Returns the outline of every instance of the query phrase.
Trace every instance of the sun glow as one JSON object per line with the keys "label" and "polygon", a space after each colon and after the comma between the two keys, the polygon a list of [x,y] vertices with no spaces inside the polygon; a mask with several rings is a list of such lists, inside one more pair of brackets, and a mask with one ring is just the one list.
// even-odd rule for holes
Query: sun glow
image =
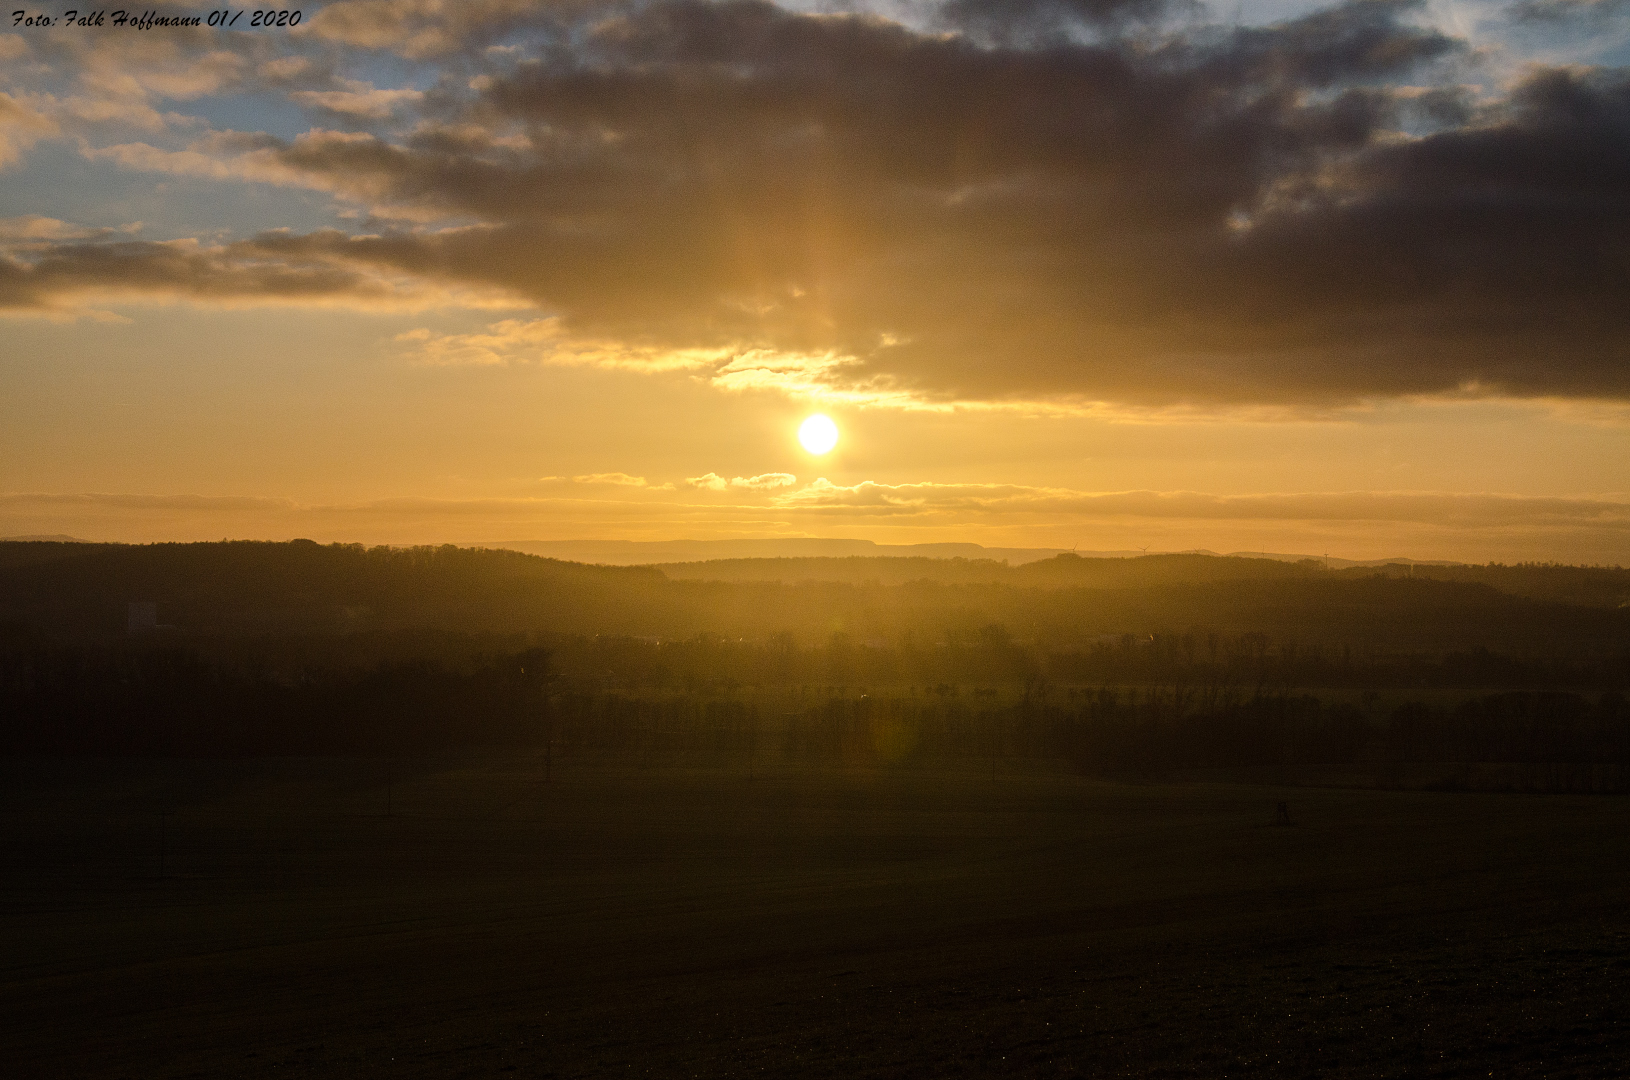
{"label": "sun glow", "polygon": [[814,414],[804,420],[799,429],[798,438],[805,450],[814,455],[824,455],[833,449],[839,438],[839,432],[835,423],[828,417],[822,414]]}

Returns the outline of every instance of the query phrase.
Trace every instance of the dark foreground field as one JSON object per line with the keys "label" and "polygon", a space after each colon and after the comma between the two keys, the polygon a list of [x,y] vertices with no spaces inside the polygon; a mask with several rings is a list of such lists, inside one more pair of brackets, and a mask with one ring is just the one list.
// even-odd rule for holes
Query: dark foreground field
{"label": "dark foreground field", "polygon": [[[559,762],[547,787],[533,762],[68,763],[13,760],[0,766],[3,1072],[16,1077],[451,1076],[1615,1076],[1630,1068],[1630,800],[1614,798],[1107,784],[1059,774],[705,770]],[[1288,800],[1292,825],[1272,825],[1277,800]]]}

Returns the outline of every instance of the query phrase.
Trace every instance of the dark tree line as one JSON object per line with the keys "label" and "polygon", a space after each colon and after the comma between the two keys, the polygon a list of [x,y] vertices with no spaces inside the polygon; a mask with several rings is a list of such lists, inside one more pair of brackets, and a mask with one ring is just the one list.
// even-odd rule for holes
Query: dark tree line
{"label": "dark tree line", "polygon": [[0,754],[213,756],[431,752],[475,745],[528,743],[538,736],[547,654],[539,650],[492,658],[461,671],[426,660],[397,660],[366,669],[313,669],[291,676],[251,665],[214,662],[180,649],[69,650],[0,656]]}
{"label": "dark tree line", "polygon": [[1265,691],[1274,688],[1630,689],[1630,653],[1607,651],[1595,655],[1515,656],[1484,649],[1423,652],[1277,641],[1263,633],[1176,632],[1107,635],[1085,648],[1058,650],[1018,641],[1002,626],[993,624],[928,643],[908,634],[893,642],[859,641],[844,633],[832,633],[820,644],[801,648],[789,632],[757,640],[732,640],[708,634],[670,641],[624,637],[559,637],[550,640],[561,675],[583,685],[606,689],[726,689],[738,686],[897,686],[904,685],[1019,686],[1044,680],[1055,684],[1223,686]]}
{"label": "dark tree line", "polygon": [[1051,758],[1099,776],[1159,776],[1195,769],[1254,770],[1343,765],[1380,769],[1422,763],[1495,763],[1593,767],[1589,782],[1551,780],[1553,786],[1619,790],[1630,767],[1630,710],[1620,692],[1515,691],[1475,694],[1437,707],[1415,699],[1384,709],[1375,693],[1351,703],[1253,680],[1058,687],[1001,634],[980,643],[992,665],[1006,658],[1022,678],[1001,687],[946,683],[888,687],[784,686],[752,692],[729,686],[609,687],[564,674],[542,648],[481,656],[456,667],[427,660],[393,660],[366,667],[289,670],[207,658],[181,649],[41,650],[0,654],[0,754],[221,756],[432,753],[476,746],[544,747],[563,754],[665,754],[728,762],[767,759],[883,764],[921,760]]}
{"label": "dark tree line", "polygon": [[1162,772],[1174,769],[1356,764],[1452,763],[1601,764],[1630,767],[1630,708],[1617,692],[1602,694],[1595,701],[1575,693],[1518,691],[1472,697],[1446,707],[1411,700],[1379,716],[1353,703],[1326,704],[1309,694],[1270,694],[1197,702],[1186,708],[1177,692],[1101,690],[1084,695],[1082,706],[1066,712],[1060,730],[1067,755],[1084,767],[1098,771]]}
{"label": "dark tree line", "polygon": [[[667,753],[737,761],[751,758],[861,765],[883,765],[927,761],[992,764],[1004,759],[1055,759],[1088,774],[1114,778],[1157,778],[1206,772],[1221,777],[1251,777],[1293,781],[1336,766],[1380,784],[1409,784],[1408,769],[1429,766],[1423,782],[1433,785],[1597,792],[1630,790],[1630,710],[1622,696],[1522,691],[1479,696],[1436,709],[1417,700],[1386,710],[1295,693],[1187,693],[1180,689],[1103,687],[999,701],[993,693],[954,694],[946,686],[908,695],[830,694],[771,715],[753,704],[684,694],[671,698],[636,697],[623,692],[569,694],[556,700],[551,731],[560,752]],[[1478,779],[1478,766],[1500,766],[1504,773]]]}

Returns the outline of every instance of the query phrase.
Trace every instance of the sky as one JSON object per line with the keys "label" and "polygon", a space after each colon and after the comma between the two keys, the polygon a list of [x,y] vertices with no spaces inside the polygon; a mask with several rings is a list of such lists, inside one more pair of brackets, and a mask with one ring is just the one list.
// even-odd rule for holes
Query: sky
{"label": "sky", "polygon": [[[0,533],[139,542],[228,538],[410,543],[811,536],[1110,550],[1290,551],[1346,557],[1630,563],[1630,0],[1232,0],[900,0],[866,4],[603,0],[345,0],[299,9],[298,26],[228,27],[64,25],[65,8],[29,7],[0,26]],[[799,446],[799,423],[818,411],[838,424],[837,448],[817,456]],[[205,17],[207,9],[148,3],[162,17]]]}

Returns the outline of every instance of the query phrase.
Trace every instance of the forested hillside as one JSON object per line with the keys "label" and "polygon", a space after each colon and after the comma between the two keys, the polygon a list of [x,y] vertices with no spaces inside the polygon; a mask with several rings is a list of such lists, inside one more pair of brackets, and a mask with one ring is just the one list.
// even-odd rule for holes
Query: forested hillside
{"label": "forested hillside", "polygon": [[156,602],[159,620],[177,639],[427,631],[612,635],[684,639],[700,634],[758,640],[781,634],[807,646],[841,632],[858,644],[953,643],[995,624],[1013,639],[1048,648],[1081,648],[1111,634],[1262,633],[1275,642],[1430,652],[1483,648],[1538,655],[1598,655],[1630,647],[1630,610],[1612,603],[1623,571],[1574,568],[1434,568],[1434,572],[1328,571],[1315,564],[1204,556],[1084,559],[1069,556],[1016,568],[959,560],[828,560],[767,560],[776,576],[747,576],[738,563],[720,567],[721,581],[698,569],[587,566],[504,551],[452,547],[395,549],[292,541],[148,545],[0,544],[0,621],[11,635],[71,642],[123,638],[129,602]]}
{"label": "forested hillside", "polygon": [[[366,547],[299,542],[132,545],[0,544],[0,753],[391,753],[554,738],[577,748],[739,751],[768,739],[782,753],[879,754],[904,730],[914,753],[970,753],[997,744],[1014,753],[1063,755],[1092,770],[1282,761],[1445,760],[1443,754],[1514,755],[1521,761],[1629,762],[1622,693],[1630,684],[1630,609],[1513,595],[1490,582],[1565,593],[1611,583],[1618,571],[1494,567],[1460,581],[1407,571],[1330,572],[1315,564],[1204,556],[1055,560],[1018,568],[956,560],[780,560],[777,578],[737,563],[719,569],[745,579],[674,578],[656,567],[589,567],[504,550]],[[130,604],[156,604],[158,627],[129,629]]]}

